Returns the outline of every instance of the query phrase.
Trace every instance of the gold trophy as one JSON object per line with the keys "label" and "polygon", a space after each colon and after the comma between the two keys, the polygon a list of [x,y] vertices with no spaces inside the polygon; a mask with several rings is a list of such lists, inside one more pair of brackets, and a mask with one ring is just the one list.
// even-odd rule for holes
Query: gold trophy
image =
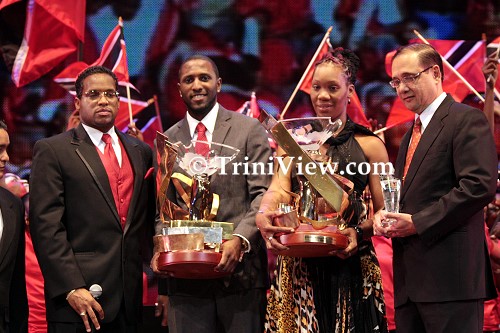
{"label": "gold trophy", "polygon": [[[217,278],[229,273],[213,271],[221,259],[220,247],[223,242],[232,238],[233,228],[233,223],[214,221],[219,205],[219,196],[210,190],[210,177],[238,155],[239,150],[227,145],[194,140],[187,146],[180,143],[171,143],[162,133],[157,133],[157,158],[158,162],[157,185],[157,196],[160,218],[163,224],[161,235],[155,236],[155,245],[160,253],[158,260],[158,269],[178,278],[200,279]],[[170,201],[167,197],[167,192],[170,183],[174,186],[177,194],[185,204],[186,209],[181,208]],[[194,149],[198,143],[210,146],[208,153],[204,156],[197,154]],[[187,176],[179,170],[184,170]],[[177,167],[179,172],[174,172]]]}
{"label": "gold trophy", "polygon": [[335,164],[331,162],[329,156],[321,154],[320,147],[327,139],[338,134],[342,125],[340,119],[332,123],[329,117],[321,117],[299,118],[277,121],[263,111],[265,115],[261,121],[266,128],[277,142],[294,161],[303,165],[310,163],[316,163],[316,170],[315,174],[301,173],[296,167],[296,176],[299,186],[298,193],[289,192],[293,199],[291,203],[281,203],[277,209],[283,214],[273,219],[273,225],[295,228],[295,232],[274,235],[280,242],[289,248],[280,254],[297,257],[314,257],[327,256],[331,251],[345,248],[348,244],[348,238],[337,231],[346,227],[346,222],[342,217],[348,206],[347,193],[352,190],[352,182],[335,173]]}

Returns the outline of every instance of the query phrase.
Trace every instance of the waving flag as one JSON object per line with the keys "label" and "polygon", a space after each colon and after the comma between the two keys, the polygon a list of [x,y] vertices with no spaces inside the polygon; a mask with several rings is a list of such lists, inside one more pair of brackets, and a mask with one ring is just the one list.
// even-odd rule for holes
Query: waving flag
{"label": "waving flag", "polygon": [[[23,39],[13,62],[11,77],[17,87],[23,86],[39,78],[51,70],[68,56],[77,50],[78,41],[84,41],[85,19],[85,0],[76,0],[72,1],[62,0],[29,0],[27,4],[27,13]],[[4,0],[0,5],[0,9],[17,2],[16,0]]]}
{"label": "waving flag", "polygon": [[[258,104],[255,92],[252,92],[251,99],[248,101],[244,102],[244,104],[239,108],[235,111],[244,115],[257,119],[259,119],[260,113],[260,108]],[[274,140],[269,136],[268,139],[269,144],[274,150],[277,146]]]}
{"label": "waving flag", "polygon": [[76,79],[81,71],[90,66],[100,65],[111,69],[117,77],[119,82],[120,106],[118,114],[114,124],[119,127],[124,124],[127,124],[129,120],[129,113],[128,106],[129,100],[127,97],[127,85],[130,91],[130,102],[132,109],[132,115],[136,115],[151,103],[140,99],[140,93],[129,81],[129,75],[127,61],[125,40],[123,38],[122,26],[121,21],[112,31],[104,43],[100,56],[95,62],[89,65],[84,62],[76,62],[70,65],[55,77],[54,81],[60,84],[72,94],[76,96],[75,85]]}
{"label": "waving flag", "polygon": [[156,138],[156,132],[164,133],[163,132],[162,128],[161,119],[156,115],[155,114],[141,129],[141,131],[143,135],[144,142],[148,144],[153,149],[155,149],[154,141]]}
{"label": "waving flag", "polygon": [[[500,46],[500,37],[497,37],[497,38],[487,45],[487,54],[490,55],[490,54],[499,50]],[[495,89],[498,91],[500,91],[500,81],[498,78],[495,84]],[[500,55],[497,55],[497,59],[499,56]]]}
{"label": "waving flag", "polygon": [[314,64],[320,60],[330,51],[331,47],[330,42],[329,44],[329,39],[325,39],[317,55],[311,62],[312,66],[310,66],[308,71],[306,72],[304,77],[300,85],[299,89],[308,94],[310,94],[310,92],[312,85],[312,79],[314,72],[315,68]]}
{"label": "waving flag", "polygon": [[22,0],[3,0],[1,1],[0,2],[0,10],[7,6],[20,1]]}
{"label": "waving flag", "polygon": [[[447,40],[428,40],[431,45],[436,49],[438,53],[452,65],[477,91],[484,91],[485,87],[484,76],[482,72],[482,67],[486,55],[483,41]],[[467,96],[472,93],[470,90],[456,74],[444,65],[444,73],[443,90],[452,95],[454,99],[460,102]],[[387,119],[386,128],[390,128],[413,119],[414,113],[407,109],[401,101],[397,98]],[[392,59],[396,51],[391,51],[386,56],[385,63],[387,75],[392,78]],[[419,38],[410,41],[411,43],[422,42]]]}
{"label": "waving flag", "polygon": [[[370,128],[371,126],[362,108],[361,103],[358,96],[355,91],[350,100],[350,103],[347,108],[347,113],[350,118],[355,122],[363,126]],[[300,85],[299,89],[308,94],[310,93],[312,86],[312,80],[315,68],[315,67],[311,65]],[[323,58],[323,56],[327,54],[331,48],[331,46],[327,38],[321,46],[321,48],[316,57],[311,63],[315,64],[317,62]]]}

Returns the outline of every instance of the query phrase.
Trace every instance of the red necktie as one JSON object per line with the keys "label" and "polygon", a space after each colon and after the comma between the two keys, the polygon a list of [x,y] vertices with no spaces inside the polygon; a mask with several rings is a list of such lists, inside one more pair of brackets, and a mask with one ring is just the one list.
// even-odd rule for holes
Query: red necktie
{"label": "red necktie", "polygon": [[[203,123],[199,122],[196,127],[196,130],[198,134],[197,136],[197,140],[199,141],[203,141],[208,142],[206,135],[206,130],[207,130]],[[195,146],[195,152],[200,155],[205,156],[207,156],[209,151],[209,145],[204,143],[197,142]]]}
{"label": "red necktie", "polygon": [[116,155],[112,146],[112,139],[110,135],[106,133],[102,135],[102,140],[105,144],[104,153],[104,157],[107,161],[107,162],[113,169],[115,173],[115,175],[119,175],[119,169],[120,169],[118,161]]}
{"label": "red necktie", "polygon": [[421,126],[422,124],[419,117],[417,115],[417,117],[414,124],[412,133],[411,142],[407,152],[404,170],[403,176],[403,180],[405,178],[415,151],[417,147],[421,137]]}

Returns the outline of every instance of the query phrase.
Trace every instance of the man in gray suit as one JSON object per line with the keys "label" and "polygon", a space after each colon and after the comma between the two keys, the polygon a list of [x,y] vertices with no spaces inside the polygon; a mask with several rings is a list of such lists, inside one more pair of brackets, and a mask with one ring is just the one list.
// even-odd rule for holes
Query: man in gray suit
{"label": "man in gray suit", "polygon": [[[24,262],[24,248],[25,244],[24,239],[25,216],[24,211],[24,207],[20,199],[3,187],[0,187],[0,333],[8,332],[12,333],[27,332],[28,307],[27,303]],[[6,163],[10,160],[7,152],[7,148],[10,142],[6,124],[0,120],[0,181],[3,181]]]}
{"label": "man in gray suit", "polygon": [[[211,177],[211,190],[220,196],[220,204],[215,220],[234,223],[234,237],[222,244],[222,256],[219,265],[214,269],[233,273],[224,278],[199,280],[167,278],[160,283],[160,295],[158,304],[157,316],[163,311],[163,324],[168,323],[170,333],[206,332],[253,333],[262,332],[268,283],[266,247],[255,225],[255,218],[261,199],[269,184],[270,175],[254,175],[232,174],[232,167],[227,167],[225,175],[216,174]],[[242,115],[225,109],[217,103],[217,94],[220,90],[222,81],[215,63],[205,56],[192,56],[183,63],[179,72],[179,92],[188,109],[186,117],[165,132],[170,141],[189,144],[191,140],[206,136],[207,141],[227,144],[241,150],[233,163],[256,162],[268,163],[271,153],[266,132],[257,120]],[[168,198],[182,207],[186,208],[178,194],[175,193]],[[153,260],[153,267],[158,274],[155,260]],[[199,130],[202,123],[205,129]]]}

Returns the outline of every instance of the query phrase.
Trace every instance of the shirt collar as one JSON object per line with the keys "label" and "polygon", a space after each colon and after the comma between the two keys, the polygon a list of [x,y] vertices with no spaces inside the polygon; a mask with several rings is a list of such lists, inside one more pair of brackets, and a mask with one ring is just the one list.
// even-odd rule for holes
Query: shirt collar
{"label": "shirt collar", "polygon": [[426,108],[425,107],[424,111],[419,115],[414,116],[416,121],[417,116],[420,117],[420,120],[422,124],[421,131],[422,134],[425,130],[425,129],[430,122],[433,116],[437,109],[444,100],[446,98],[447,94],[444,92],[441,94]]}
{"label": "shirt collar", "polygon": [[210,135],[210,136],[213,135],[219,108],[219,104],[216,102],[214,106],[204,118],[200,121],[197,120],[190,115],[188,111],[186,114],[186,117],[189,127],[191,138],[194,138],[195,134],[196,128],[199,122],[202,122],[205,127],[206,127],[207,131]]}
{"label": "shirt collar", "polygon": [[[99,146],[102,142],[102,136],[104,133],[99,130],[89,126],[82,123],[82,125],[85,130],[94,144],[95,146]],[[118,143],[119,141],[118,136],[116,132],[114,127],[113,127],[106,133],[111,136],[112,140],[112,144]]]}

